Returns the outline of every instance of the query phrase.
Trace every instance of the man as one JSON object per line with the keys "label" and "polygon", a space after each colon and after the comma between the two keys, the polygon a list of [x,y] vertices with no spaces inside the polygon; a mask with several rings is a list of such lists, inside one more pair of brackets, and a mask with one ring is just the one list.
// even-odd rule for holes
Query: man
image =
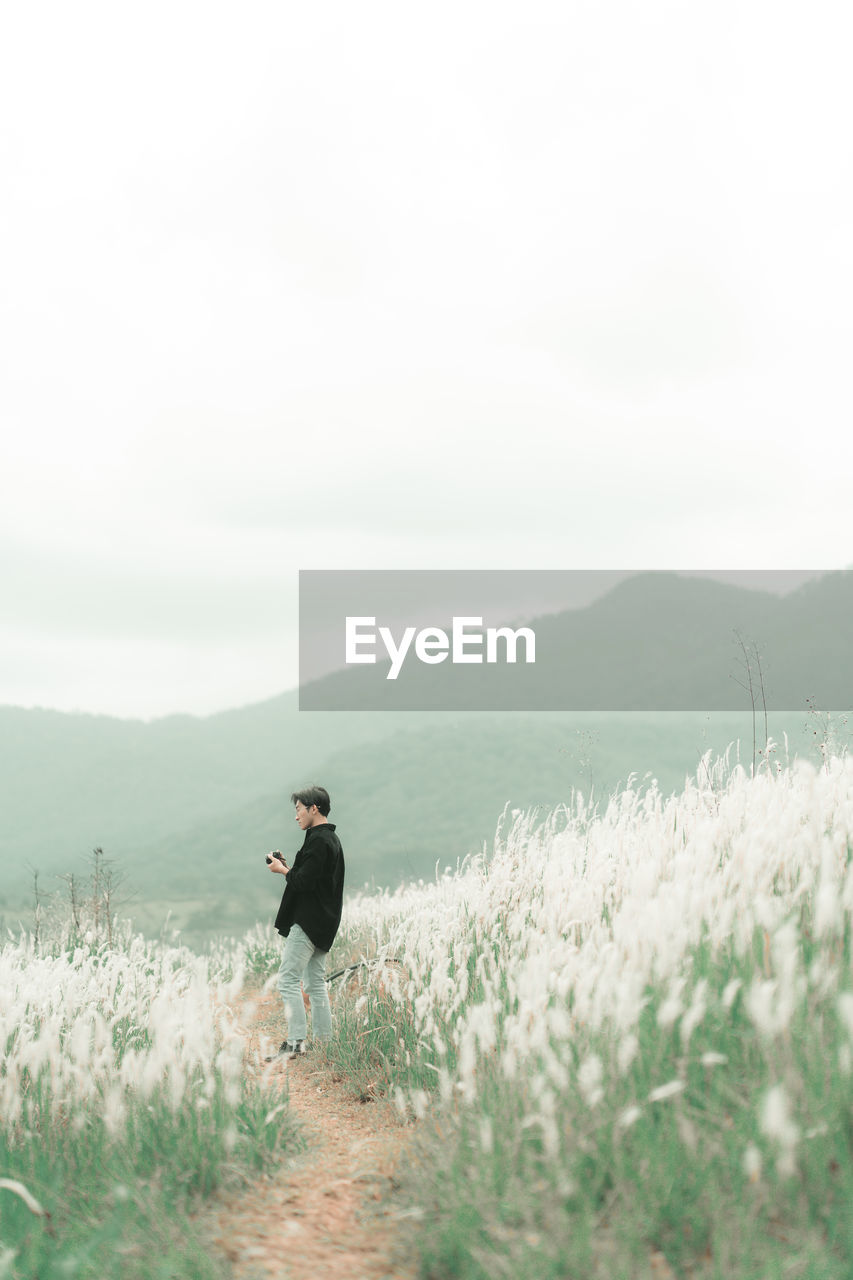
{"label": "man", "polygon": [[342,847],[334,824],[327,821],[331,806],[328,792],[322,787],[312,786],[292,794],[291,801],[295,806],[295,820],[305,834],[305,839],[290,868],[280,855],[267,859],[271,872],[284,875],[287,881],[274,926],[286,940],[278,980],[278,988],[284,1003],[287,1020],[287,1038],[281,1045],[278,1056],[288,1059],[305,1051],[307,1020],[302,994],[303,982],[310,1001],[314,1039],[329,1040],[332,1032],[331,1013],[325,977],[326,959],[340,925],[345,867]]}

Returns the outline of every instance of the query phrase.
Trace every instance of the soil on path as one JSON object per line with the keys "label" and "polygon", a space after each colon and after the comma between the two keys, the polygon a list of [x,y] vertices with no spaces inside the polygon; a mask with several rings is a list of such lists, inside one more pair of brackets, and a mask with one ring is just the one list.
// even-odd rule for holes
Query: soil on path
{"label": "soil on path", "polygon": [[[395,1108],[384,1099],[359,1100],[328,1070],[313,1064],[310,1053],[303,1058],[270,1064],[270,1086],[287,1098],[303,1139],[299,1150],[247,1191],[222,1193],[211,1206],[204,1230],[213,1248],[228,1257],[236,1280],[266,1280],[308,1276],[328,1280],[413,1280],[419,1273],[408,1237],[405,1207],[399,1203],[398,1171],[404,1166],[413,1129],[402,1122]],[[249,1057],[263,1063],[264,1054],[276,1051],[280,1038],[280,1002],[277,996],[261,995],[246,1007],[246,1030],[250,1043]]]}

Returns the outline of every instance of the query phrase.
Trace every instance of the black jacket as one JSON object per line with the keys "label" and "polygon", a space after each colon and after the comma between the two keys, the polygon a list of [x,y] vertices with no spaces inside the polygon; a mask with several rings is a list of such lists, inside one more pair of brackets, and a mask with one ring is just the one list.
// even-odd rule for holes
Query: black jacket
{"label": "black jacket", "polygon": [[322,823],[306,830],[304,842],[290,869],[275,924],[276,930],[286,938],[293,924],[299,924],[316,948],[326,952],[330,950],[341,921],[345,869],[343,851],[333,823]]}

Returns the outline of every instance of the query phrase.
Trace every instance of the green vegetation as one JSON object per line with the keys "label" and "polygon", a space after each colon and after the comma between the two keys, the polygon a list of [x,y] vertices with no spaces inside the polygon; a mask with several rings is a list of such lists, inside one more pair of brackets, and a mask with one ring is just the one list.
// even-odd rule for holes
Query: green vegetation
{"label": "green vegetation", "polygon": [[15,1280],[223,1280],[229,1269],[211,1256],[194,1221],[215,1191],[255,1180],[300,1142],[289,1112],[245,1054],[230,1008],[240,987],[245,962],[239,949],[204,961],[189,952],[133,938],[105,915],[105,869],[96,857],[91,881],[78,884],[64,916],[54,904],[39,917],[40,938],[24,937],[0,949],[0,979],[5,1001],[0,1026],[0,1275]]}
{"label": "green vegetation", "polygon": [[[709,768],[707,789],[693,787],[665,806],[649,792],[626,803],[615,796],[606,821],[581,811],[543,825],[522,822],[491,863],[418,892],[364,898],[354,906],[337,951],[373,959],[336,998],[337,1035],[325,1054],[327,1067],[362,1098],[390,1095],[419,1126],[408,1189],[423,1280],[587,1277],[836,1278],[853,1274],[853,991],[850,986],[853,849],[850,765],[827,756],[820,770],[766,771],[754,781]],[[623,851],[618,869],[610,854],[618,841]]]}
{"label": "green vegetation", "polygon": [[[312,1057],[365,1103],[385,1095],[417,1126],[405,1191],[423,1280],[563,1277],[832,1278],[853,1274],[853,1111],[853,992],[849,981],[853,946],[853,761],[819,748],[818,765],[765,758],[756,776],[706,754],[682,791],[667,798],[656,785],[626,786],[597,804],[578,791],[561,810],[505,814],[492,853],[421,885],[351,895],[332,956],[336,1036]],[[210,1256],[192,1219],[213,1191],[263,1173],[299,1140],[289,1115],[244,1056],[231,1011],[244,978],[256,985],[278,965],[281,946],[268,924],[205,955],[123,934],[106,908],[115,887],[99,852],[88,879],[65,879],[66,904],[42,903],[37,937],[21,938],[0,950],[0,985],[5,994],[0,1082],[0,1272],[20,1280],[58,1280],[62,1276],[223,1280],[227,1272]]]}
{"label": "green vegetation", "polygon": [[206,1250],[191,1219],[214,1190],[264,1172],[283,1146],[291,1147],[297,1139],[286,1113],[269,1126],[263,1123],[271,1105],[250,1088],[234,1106],[219,1087],[201,1111],[190,1097],[176,1111],[165,1088],[131,1108],[119,1134],[108,1131],[100,1101],[48,1120],[49,1104],[43,1093],[33,1092],[33,1102],[46,1113],[43,1121],[11,1137],[0,1134],[0,1167],[24,1185],[45,1212],[36,1216],[15,1193],[0,1189],[0,1243],[14,1254],[14,1270],[0,1274],[35,1280],[51,1280],[70,1277],[124,1280],[214,1280],[228,1273]]}
{"label": "green vegetation", "polygon": [[[743,965],[714,965],[715,1010],[685,1052],[677,1027],[660,1027],[659,1020],[667,992],[648,987],[634,1062],[624,1074],[617,1068],[618,1043],[613,1035],[587,1037],[575,1048],[566,1086],[553,1091],[552,1129],[530,1124],[530,1092],[548,1080],[548,1058],[530,1061],[523,1081],[505,1078],[498,1061],[480,1066],[476,1107],[459,1107],[425,1127],[417,1183],[409,1192],[429,1225],[419,1238],[423,1276],[481,1280],[502,1274],[533,1277],[654,1275],[654,1258],[664,1258],[674,1274],[761,1280],[769,1276],[836,1277],[853,1272],[853,1134],[850,1117],[850,1082],[835,1066],[848,1035],[828,1005],[798,1014],[783,1052],[769,1061],[740,1002],[729,1016],[719,1001],[728,981]],[[778,1142],[759,1125],[772,1086],[787,1088],[803,1139],[794,1177],[785,1170]],[[602,1074],[583,1092],[583,1063],[601,1062]],[[652,1102],[655,1088],[671,1083],[681,1091]],[[699,950],[690,957],[698,978],[708,957]],[[412,1088],[398,1055],[393,1078]],[[430,1086],[419,1070],[417,1088]]]}
{"label": "green vegetation", "polygon": [[[178,930],[183,941],[197,947],[223,935],[237,936],[274,914],[277,888],[263,866],[263,852],[299,839],[287,802],[290,787],[306,779],[321,779],[331,792],[346,851],[349,886],[395,886],[404,880],[433,879],[435,872],[491,845],[504,807],[548,811],[577,790],[604,799],[642,763],[665,791],[678,790],[709,748],[718,753],[740,738],[744,758],[751,756],[752,731],[750,714],[493,714],[300,715],[285,698],[268,703],[200,721],[180,716],[148,725],[42,712],[0,711],[7,732],[0,736],[15,757],[6,776],[0,770],[0,925],[32,922],[32,872],[37,868],[45,894],[94,846],[101,846],[125,884],[115,906],[150,938]],[[801,717],[770,716],[769,731],[780,744],[787,730],[793,752],[812,749],[815,718],[805,708]]]}

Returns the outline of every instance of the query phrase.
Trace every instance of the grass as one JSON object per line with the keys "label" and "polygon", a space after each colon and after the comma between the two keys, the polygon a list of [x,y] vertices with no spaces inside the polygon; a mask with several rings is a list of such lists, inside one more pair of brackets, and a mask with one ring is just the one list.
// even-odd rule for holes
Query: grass
{"label": "grass", "polygon": [[[337,1009],[338,1032],[328,1059],[357,1092],[397,1092],[421,1119],[420,1153],[408,1195],[424,1216],[419,1241],[422,1275],[433,1280],[484,1280],[496,1277],[595,1277],[661,1275],[661,1258],[674,1274],[707,1277],[838,1277],[853,1274],[853,1119],[849,1079],[835,1067],[847,1036],[830,1001],[802,1004],[782,1041],[763,1045],[738,998],[728,1010],[720,998],[732,976],[751,977],[733,956],[712,960],[700,947],[690,957],[695,976],[714,984],[708,1013],[685,1053],[677,1024],[661,1027],[658,1019],[668,994],[665,989],[647,989],[634,1060],[625,1073],[617,1068],[618,1039],[612,1033],[581,1039],[569,1051],[555,1041],[550,1064],[547,1055],[528,1059],[522,1074],[507,1079],[498,1051],[478,1063],[476,1098],[422,1098],[439,1090],[439,1073],[429,1068],[405,1019],[392,1029],[387,1002],[380,996],[345,1000]],[[781,1081],[789,1088],[803,1135],[794,1176],[779,1171],[779,1145],[759,1127],[762,1104],[772,1086]],[[602,1064],[599,1100],[580,1086],[580,1068],[595,1053]],[[748,1147],[760,1156],[760,1172],[751,1177],[743,1164]],[[680,1091],[651,1102],[655,1089],[675,1081]],[[554,1061],[568,1067],[562,1079]],[[455,1063],[443,1063],[449,1080]]]}
{"label": "grass", "polygon": [[[695,1280],[832,1280],[853,1275],[853,931],[853,770],[829,760],[822,769],[723,781],[719,773],[669,806],[652,793],[617,798],[612,812],[569,811],[539,827],[522,815],[492,859],[429,885],[351,899],[329,969],[357,968],[334,986],[334,1039],[316,1050],[316,1060],[359,1098],[391,1097],[417,1127],[406,1188],[423,1280],[597,1280],[683,1277]],[[51,1215],[36,1215],[14,1191],[0,1189],[0,1275],[39,1280],[61,1276],[202,1279],[228,1274],[203,1251],[191,1219],[213,1190],[267,1169],[299,1137],[250,1071],[235,1073],[221,1024],[203,1062],[182,1058],[189,1038],[159,997],[170,983],[176,1008],[196,990],[198,1009],[208,1008],[203,981],[262,983],[279,965],[281,939],[262,929],[204,963],[151,946],[129,969],[119,947],[87,955],[83,919],[70,952],[43,944],[58,968],[44,967],[44,1001],[1,1029],[0,1096],[29,1050],[34,1065],[16,1077],[20,1111],[0,1125],[0,1177],[17,1178]],[[68,1010],[49,995],[57,973],[69,992],[102,989],[114,1069],[136,1062],[118,1115],[108,1077],[95,1075],[92,1091],[64,1099],[68,1080],[50,1066],[89,1051]],[[28,952],[9,972],[21,984],[38,969],[39,958]],[[145,1087],[145,1062],[160,1053],[154,1087]],[[54,1057],[37,1052],[39,1037],[57,1034]],[[213,1036],[212,1025],[188,1002],[186,1012]],[[171,1067],[183,1063],[180,1089]]]}
{"label": "grass", "polygon": [[[410,935],[418,940],[403,958],[417,975],[409,983],[379,967],[371,981],[338,994],[328,1063],[359,1095],[393,1095],[419,1128],[406,1195],[420,1222],[417,1244],[423,1280],[694,1277],[698,1280],[837,1280],[853,1275],[853,995],[850,989],[853,847],[842,818],[853,811],[846,800],[840,825],[806,818],[785,828],[801,841],[808,826],[816,833],[815,875],[803,849],[800,884],[771,869],[776,919],[737,942],[736,930],[721,940],[709,919],[680,957],[677,972],[648,980],[638,992],[636,1017],[627,1028],[614,1013],[589,1021],[576,985],[562,986],[557,968],[535,1018],[528,1022],[515,973],[535,950],[548,894],[537,896],[518,849],[519,877],[529,888],[511,907],[495,906],[493,931],[470,903],[472,881],[459,884],[455,918],[441,906],[450,891],[437,886],[432,898],[385,906],[385,933],[375,926],[373,954],[378,957]],[[367,945],[359,921],[370,907],[364,903],[352,932],[341,937],[343,951]],[[431,911],[444,940],[430,957],[430,934],[415,924]],[[840,910],[829,908],[827,859],[830,845]],[[755,848],[785,849],[757,830]],[[599,911],[609,931],[614,905],[605,899]]]}
{"label": "grass", "polygon": [[231,1270],[205,1247],[196,1223],[214,1191],[248,1184],[302,1143],[289,1111],[244,1058],[227,1005],[239,985],[239,956],[220,955],[218,962],[203,962],[188,953],[130,939],[109,941],[91,936],[84,945],[77,935],[68,948],[54,935],[36,948],[31,937],[0,950],[6,1004],[0,1022],[0,1101],[0,1175],[25,1190],[0,1186],[0,1276],[16,1280],[156,1280],[224,1280]]}
{"label": "grass", "polygon": [[22,1183],[46,1211],[37,1217],[15,1193],[0,1190],[0,1242],[14,1254],[13,1269],[4,1274],[41,1280],[63,1277],[169,1278],[173,1280],[205,1280],[226,1275],[226,1269],[204,1253],[191,1220],[215,1190],[228,1184],[244,1184],[299,1141],[287,1109],[265,1125],[272,1104],[250,1084],[234,1106],[218,1091],[200,1111],[196,1099],[187,1098],[176,1110],[162,1090],[130,1109],[120,1133],[110,1134],[98,1109],[74,1108],[65,1118],[48,1118],[48,1099],[34,1095],[29,1115],[47,1117],[14,1137],[0,1136],[0,1170]]}

